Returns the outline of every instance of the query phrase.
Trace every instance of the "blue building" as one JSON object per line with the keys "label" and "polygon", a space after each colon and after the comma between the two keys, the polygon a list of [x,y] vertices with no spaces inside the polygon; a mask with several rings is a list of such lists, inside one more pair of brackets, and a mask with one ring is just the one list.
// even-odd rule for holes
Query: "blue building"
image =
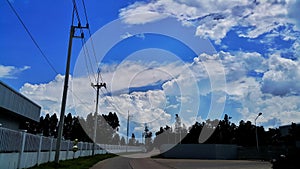
{"label": "blue building", "polygon": [[40,117],[40,115],[41,107],[18,92],[12,89],[12,88],[0,81],[0,122],[1,126],[7,128],[15,130],[19,130],[21,126],[21,124],[25,122],[29,122],[29,123],[34,121],[38,122]]}

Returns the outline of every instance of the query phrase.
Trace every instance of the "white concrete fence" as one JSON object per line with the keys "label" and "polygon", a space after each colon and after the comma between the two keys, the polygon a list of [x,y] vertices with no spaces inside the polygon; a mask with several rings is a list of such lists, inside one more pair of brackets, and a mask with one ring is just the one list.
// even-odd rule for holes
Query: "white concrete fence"
{"label": "white concrete fence", "polygon": [[[44,163],[54,161],[55,152],[56,146],[56,139],[52,137],[46,137],[39,135],[35,135],[27,133],[24,131],[16,131],[5,128],[0,128],[0,168],[7,169],[27,168]],[[92,155],[93,143],[81,142],[77,142],[78,150],[75,152],[73,152],[73,141],[69,140],[63,140],[61,144],[60,159],[61,160],[71,159],[86,156]],[[101,144],[97,144],[95,151],[95,154],[115,153],[130,152],[138,152],[143,150],[143,147],[131,146],[111,145]]]}

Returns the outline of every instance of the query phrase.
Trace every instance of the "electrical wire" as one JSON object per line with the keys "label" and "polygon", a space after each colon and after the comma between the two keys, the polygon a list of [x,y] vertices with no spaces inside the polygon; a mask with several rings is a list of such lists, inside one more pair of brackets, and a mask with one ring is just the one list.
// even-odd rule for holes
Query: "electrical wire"
{"label": "electrical wire", "polygon": [[[90,83],[92,83],[92,80],[91,80],[89,68],[87,62],[87,57],[86,50],[87,49],[83,48],[84,57],[84,61],[87,73]],[[85,42],[82,41],[83,46],[85,45],[83,43]]]}
{"label": "electrical wire", "polygon": [[95,110],[92,110],[89,106],[88,108],[87,104],[82,101],[79,96],[76,95],[72,90],[73,89],[68,89],[79,102],[81,104],[92,112]]}
{"label": "electrical wire", "polygon": [[[118,107],[113,104],[115,103],[112,103],[107,97],[103,97],[105,98],[108,103],[118,112],[122,112]],[[104,96],[106,95],[104,91],[100,88],[100,90],[103,95]],[[113,99],[112,96],[111,98]]]}
{"label": "electrical wire", "polygon": [[[99,65],[99,61],[98,61],[95,49],[94,45],[95,47],[91,33],[91,31],[89,25],[87,12],[86,7],[84,0],[82,0],[83,8],[84,8],[84,12],[86,20],[88,27],[88,31],[91,43],[93,53],[95,60],[97,64],[97,69],[100,70]],[[100,78],[103,83],[103,78],[101,74],[100,73]]]}
{"label": "electrical wire", "polygon": [[[47,63],[56,74],[60,74],[58,72],[52,64],[39,45],[33,36],[18,13],[9,0],[6,0],[14,14],[15,14],[19,21],[22,25],[26,32],[29,36],[35,45],[38,49],[42,56],[43,56]],[[72,19],[72,24],[73,26],[74,18],[74,12],[80,26],[81,23],[77,7],[75,0],[73,0],[73,7],[74,5]],[[88,107],[86,103],[83,102],[72,90],[73,89],[68,88],[68,89],[79,102],[89,110],[92,111],[90,107]],[[83,47],[85,55],[85,57],[89,57],[87,53],[88,51],[86,47]],[[82,46],[86,46],[84,45],[86,41],[85,38],[82,42]],[[91,61],[89,58],[89,61],[91,65]],[[82,29],[81,28],[81,33],[83,33]],[[88,68],[88,66],[86,64],[87,70]],[[91,78],[89,76],[89,78],[91,82]],[[86,71],[88,71],[88,75],[89,74],[89,70]],[[89,29],[89,33],[90,35],[90,31]],[[84,15],[88,16],[86,14]],[[94,46],[93,49],[94,51]],[[86,8],[85,11],[86,12]],[[85,6],[84,7],[85,9]]]}
{"label": "electrical wire", "polygon": [[77,19],[79,25],[81,25],[81,23],[80,19],[79,14],[76,3],[76,0],[72,0],[73,4],[73,8],[75,12]]}
{"label": "electrical wire", "polygon": [[[86,50],[86,53],[90,67],[91,67],[91,71],[94,76],[95,81],[97,81],[98,83],[96,76],[96,74],[93,69],[93,66],[89,52],[89,51],[86,44],[87,44],[86,41],[85,37],[83,37],[82,41],[83,39],[82,48]],[[81,28],[81,33],[83,33],[83,31]]]}
{"label": "electrical wire", "polygon": [[47,63],[56,74],[59,74],[51,63],[47,56],[45,54],[42,50],[41,48],[37,42],[34,38],[33,36],[23,21],[20,16],[15,9],[9,0],[6,0],[12,10],[18,19],[19,21],[22,25],[25,30],[30,37],[33,42],[38,49],[42,56],[43,56]]}
{"label": "electrical wire", "polygon": [[[75,12],[78,23],[81,35],[82,35],[81,39],[83,52],[84,54],[85,64],[88,75],[88,77],[91,83],[92,83],[92,81],[90,75],[91,73],[94,77],[94,78],[96,82],[96,78],[94,70],[93,71],[92,60],[91,62],[89,51],[86,45],[86,40],[84,36],[84,32],[82,27],[81,26],[81,21],[78,10],[76,2],[76,0],[72,0],[73,6],[73,15],[72,19],[74,18],[74,14]],[[73,24],[74,19],[72,22],[72,26]],[[89,64],[91,66],[88,66],[88,62]],[[88,25],[87,23],[87,27],[88,29]]]}
{"label": "electrical wire", "polygon": [[[95,61],[97,64],[97,72],[100,78],[101,82],[103,82],[103,78],[100,72],[100,67],[99,62],[97,58],[95,47],[91,33],[90,27],[89,25],[87,11],[86,6],[84,0],[82,0],[82,3],[87,27],[91,44],[91,46]],[[85,57],[85,64],[90,81],[92,83],[90,76],[89,77],[90,71],[91,71],[94,76],[96,82],[99,83],[99,78],[96,78],[93,69],[91,57],[90,57],[88,49],[86,46],[86,41],[85,37],[83,37],[82,44],[83,50]],[[106,97],[103,97],[116,111],[121,112],[123,112],[116,106]],[[73,0],[74,8],[74,10],[76,14],[78,22],[80,22],[80,19],[79,14],[75,0]],[[100,90],[103,95],[104,96],[106,95],[104,91],[103,91],[101,87]],[[105,88],[105,89],[107,93],[112,93],[107,90],[107,88]],[[83,33],[83,29],[81,28],[80,30],[82,34]],[[87,62],[89,62],[89,67]],[[89,68],[90,66],[90,70]]]}

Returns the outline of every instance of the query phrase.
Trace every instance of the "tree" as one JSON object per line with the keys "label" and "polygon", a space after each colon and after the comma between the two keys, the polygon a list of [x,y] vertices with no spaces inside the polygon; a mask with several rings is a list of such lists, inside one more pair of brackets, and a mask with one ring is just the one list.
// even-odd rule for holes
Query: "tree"
{"label": "tree", "polygon": [[122,137],[120,141],[120,145],[125,145],[125,139],[122,135]]}
{"label": "tree", "polygon": [[237,139],[237,143],[238,145],[247,146],[254,146],[256,145],[255,134],[255,126],[250,123],[252,122],[248,121],[246,123],[242,120],[241,120],[237,129],[236,137]]}
{"label": "tree", "polygon": [[135,138],[135,134],[133,132],[130,140],[129,138],[129,143],[127,144],[131,145],[135,145],[136,139]]}
{"label": "tree", "polygon": [[151,151],[153,149],[152,136],[152,132],[150,132],[148,127],[146,123],[145,125],[145,130],[144,128],[145,138],[145,146],[147,150],[147,151]]}
{"label": "tree", "polygon": [[120,145],[120,137],[118,133],[116,133],[113,135],[112,144],[115,145]]}
{"label": "tree", "polygon": [[[114,114],[110,113],[109,115],[97,115],[96,138],[96,140],[94,140],[95,122],[96,117],[95,114],[91,113],[89,113],[86,118],[86,120],[82,119],[78,120],[80,121],[80,123],[85,130],[85,131],[92,140],[97,142],[97,143],[108,144],[114,144],[118,143],[117,136],[115,139],[114,137],[117,129],[116,126],[119,126],[118,122],[118,118],[114,112]],[[113,128],[112,126],[114,126],[114,130]]]}
{"label": "tree", "polygon": [[189,130],[188,134],[187,135],[182,141],[183,144],[197,144],[199,143],[199,139],[198,141],[202,128],[203,128],[203,125],[201,123],[197,122],[195,122],[195,124],[190,127]]}
{"label": "tree", "polygon": [[56,137],[57,137],[57,135],[58,129],[57,131],[58,123],[58,119],[55,112],[50,118],[49,128],[50,130],[50,135]]}
{"label": "tree", "polygon": [[153,142],[154,146],[158,148],[161,148],[159,147],[163,144],[169,144],[170,142],[170,135],[171,133],[170,128],[167,124],[165,128],[161,127],[160,126],[160,130],[154,134],[156,135],[156,136]]}
{"label": "tree", "polygon": [[234,128],[230,128],[235,126],[231,126],[231,124],[229,120],[232,117],[229,117],[226,113],[223,120],[219,122],[219,143],[224,144],[230,144],[232,141],[233,136],[234,132]]}
{"label": "tree", "polygon": [[181,119],[178,115],[177,113],[175,116],[175,130],[174,128],[175,134],[175,141],[176,143],[182,141],[180,140],[181,138],[181,133],[182,135],[181,130]]}
{"label": "tree", "polygon": [[70,114],[69,112],[67,116],[65,116],[64,123],[63,133],[63,137],[68,140],[71,138],[71,133],[73,124],[73,120],[71,112]]}
{"label": "tree", "polygon": [[78,117],[73,117],[73,124],[71,132],[71,140],[73,140],[78,139],[79,141],[88,142],[92,142],[92,141],[84,130],[82,126],[84,121],[84,119],[77,116]]}
{"label": "tree", "polygon": [[46,137],[50,136],[50,118],[49,114],[46,114],[46,115],[43,121],[43,125],[42,128],[43,132],[43,136],[47,136]]}
{"label": "tree", "polygon": [[109,112],[109,113],[108,115],[102,114],[102,115],[107,123],[115,130],[116,129],[120,126],[118,117],[116,113]]}

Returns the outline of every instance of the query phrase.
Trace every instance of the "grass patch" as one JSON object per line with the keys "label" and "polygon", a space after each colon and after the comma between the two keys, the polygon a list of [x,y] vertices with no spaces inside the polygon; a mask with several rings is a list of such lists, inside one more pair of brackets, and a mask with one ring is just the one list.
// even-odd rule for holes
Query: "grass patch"
{"label": "grass patch", "polygon": [[55,162],[45,163],[38,166],[35,166],[28,169],[55,169],[53,168],[60,169],[88,169],[98,162],[108,158],[116,157],[118,155],[112,154],[100,154],[93,156],[81,157],[74,159],[60,161],[58,165]]}

